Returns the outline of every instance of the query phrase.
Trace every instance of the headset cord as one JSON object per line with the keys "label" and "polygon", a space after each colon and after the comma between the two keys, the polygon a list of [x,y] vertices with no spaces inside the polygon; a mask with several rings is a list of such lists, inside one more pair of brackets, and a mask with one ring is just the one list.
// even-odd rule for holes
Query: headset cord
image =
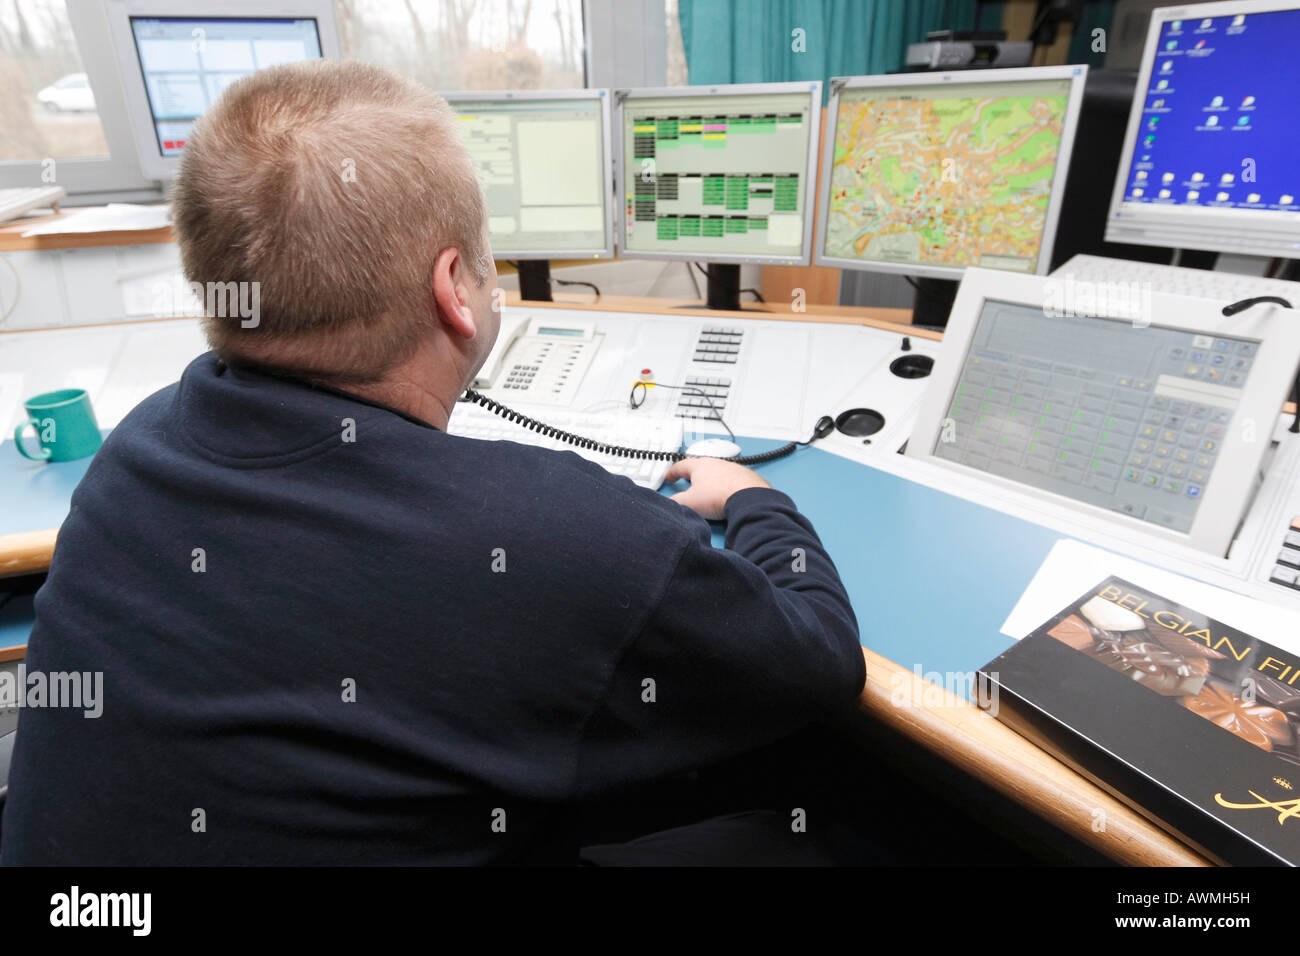
{"label": "headset cord", "polygon": [[[609,444],[562,430],[528,417],[472,389],[465,389],[464,397],[503,418],[530,430],[575,446],[602,454],[633,459],[677,462],[700,456],[690,456],[683,453],[633,448]],[[789,456],[800,446],[808,445],[829,433],[834,426],[829,416],[824,416],[818,422],[813,434],[807,441],[793,442],[761,454],[722,459],[746,466],[758,465]]]}

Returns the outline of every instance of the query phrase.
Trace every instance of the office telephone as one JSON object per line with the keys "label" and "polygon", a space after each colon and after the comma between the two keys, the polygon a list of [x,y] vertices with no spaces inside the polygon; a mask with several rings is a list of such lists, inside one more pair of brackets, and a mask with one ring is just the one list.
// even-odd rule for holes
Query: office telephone
{"label": "office telephone", "polygon": [[508,319],[504,317],[498,339],[472,384],[476,388],[487,388],[511,393],[511,397],[527,402],[567,406],[571,404],[603,338],[593,322],[558,321],[528,317]]}
{"label": "office telephone", "polygon": [[[604,337],[593,322],[561,318],[503,317],[497,341],[461,401],[472,403],[539,436],[611,457],[675,463],[691,456],[668,448],[635,448],[608,441],[609,435],[582,435],[542,422],[516,411],[498,399],[516,398],[525,403],[570,407]],[[763,454],[728,458],[738,464],[757,465],[787,456],[799,447],[825,437],[834,427],[833,419],[824,415],[807,441],[790,443]],[[635,399],[638,383],[634,383],[630,405],[636,409],[641,403]],[[493,396],[483,395],[478,389],[492,390]],[[666,388],[682,388],[661,383]],[[521,432],[519,440],[528,441]]]}

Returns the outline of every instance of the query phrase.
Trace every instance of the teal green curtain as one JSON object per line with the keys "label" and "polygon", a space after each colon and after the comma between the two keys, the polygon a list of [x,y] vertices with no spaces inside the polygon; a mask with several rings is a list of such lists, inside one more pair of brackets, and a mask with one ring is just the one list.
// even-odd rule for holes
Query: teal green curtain
{"label": "teal green curtain", "polygon": [[[902,69],[907,44],[924,40],[928,31],[942,29],[996,28],[1001,19],[1002,3],[977,4],[975,0],[679,0],[679,18],[691,84],[750,83],[827,79],[832,76],[879,74]],[[804,52],[796,52],[796,30],[802,30]]]}
{"label": "teal green curtain", "polygon": [[1105,60],[1105,48],[1096,50],[1093,35],[1094,30],[1099,29],[1105,31],[1105,39],[1108,46],[1110,30],[1114,15],[1115,0],[1098,0],[1098,2],[1089,2],[1084,5],[1078,23],[1074,29],[1069,46],[1067,63],[1080,64],[1085,63],[1094,68],[1102,68]]}

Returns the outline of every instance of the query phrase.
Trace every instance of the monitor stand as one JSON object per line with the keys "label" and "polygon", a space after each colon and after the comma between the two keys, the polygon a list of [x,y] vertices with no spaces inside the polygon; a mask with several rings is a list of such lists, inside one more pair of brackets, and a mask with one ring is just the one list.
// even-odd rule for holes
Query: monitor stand
{"label": "monitor stand", "polygon": [[760,312],[766,314],[766,310],[745,308],[740,304],[740,266],[736,264],[722,264],[710,263],[707,267],[707,295],[705,305],[682,305],[675,308],[717,310],[751,312]]}
{"label": "monitor stand", "polygon": [[952,280],[928,278],[918,278],[914,280],[916,289],[914,300],[912,323],[919,326],[942,329],[946,327],[959,285],[957,281]]}
{"label": "monitor stand", "polygon": [[546,258],[536,260],[519,260],[517,266],[520,296],[522,300],[549,302],[553,301],[551,290],[550,262]]}

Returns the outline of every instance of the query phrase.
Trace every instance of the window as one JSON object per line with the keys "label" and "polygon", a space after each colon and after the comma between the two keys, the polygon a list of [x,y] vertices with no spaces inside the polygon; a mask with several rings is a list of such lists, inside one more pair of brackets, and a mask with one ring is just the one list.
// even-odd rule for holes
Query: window
{"label": "window", "polygon": [[46,158],[103,157],[110,153],[71,28],[64,0],[12,0],[0,9],[0,87],[6,91],[0,102],[0,161],[28,161]]}
{"label": "window", "polygon": [[471,90],[584,88],[585,84],[582,0],[408,0],[402,4],[386,0],[334,0],[342,55],[388,67],[441,91]]}
{"label": "window", "polygon": [[666,30],[666,77],[668,86],[689,86],[689,73],[685,55],[680,23],[678,0],[665,0]]}

